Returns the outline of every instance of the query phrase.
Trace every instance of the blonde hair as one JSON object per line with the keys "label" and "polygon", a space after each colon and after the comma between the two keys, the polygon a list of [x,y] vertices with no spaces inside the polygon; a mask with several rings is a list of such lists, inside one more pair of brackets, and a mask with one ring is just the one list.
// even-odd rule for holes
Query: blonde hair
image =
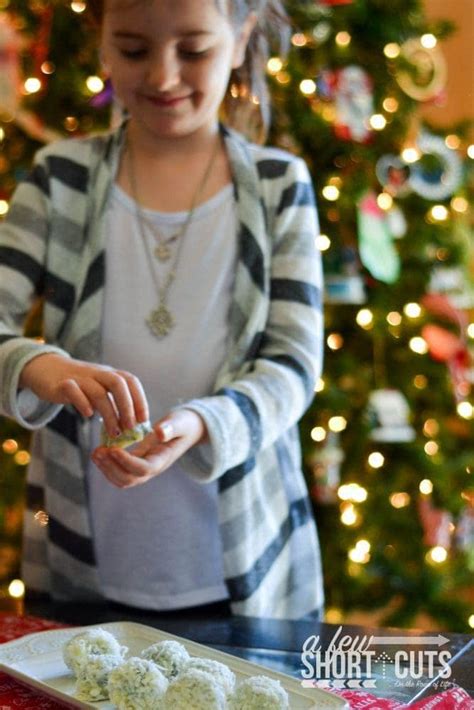
{"label": "blonde hair", "polygon": [[[291,25],[281,0],[215,0],[218,9],[228,15],[237,31],[250,13],[255,13],[257,19],[247,45],[244,61],[241,67],[232,70],[227,91],[222,104],[222,118],[228,125],[245,134],[252,140],[264,142],[269,128],[271,119],[270,98],[266,78],[266,66],[271,52],[283,56],[288,52]],[[103,19],[105,0],[88,0],[87,7],[89,17],[96,28],[100,28]]]}

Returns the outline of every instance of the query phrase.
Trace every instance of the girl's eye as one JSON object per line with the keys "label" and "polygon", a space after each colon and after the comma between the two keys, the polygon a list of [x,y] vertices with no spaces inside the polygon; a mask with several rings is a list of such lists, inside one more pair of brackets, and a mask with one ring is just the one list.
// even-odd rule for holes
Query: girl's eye
{"label": "girl's eye", "polygon": [[120,49],[120,54],[127,59],[134,60],[138,60],[143,59],[146,55],[146,49]]}
{"label": "girl's eye", "polygon": [[188,59],[197,59],[202,58],[209,54],[210,50],[208,49],[201,50],[181,49],[180,54],[184,57]]}

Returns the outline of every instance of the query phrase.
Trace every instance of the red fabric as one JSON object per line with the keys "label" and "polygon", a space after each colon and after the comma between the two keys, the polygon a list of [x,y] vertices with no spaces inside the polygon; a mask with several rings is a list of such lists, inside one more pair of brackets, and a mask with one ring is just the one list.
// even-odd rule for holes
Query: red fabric
{"label": "red fabric", "polygon": [[[71,707],[58,702],[27,688],[5,674],[0,672],[0,710],[64,710]],[[0,643],[10,641],[25,635],[51,629],[64,628],[66,625],[35,617],[21,617],[0,613]],[[454,688],[411,705],[408,710],[474,710],[474,702],[462,688]],[[358,690],[340,690],[335,692],[349,702],[351,710],[403,710],[409,706],[398,702],[385,699],[379,699],[368,693]]]}

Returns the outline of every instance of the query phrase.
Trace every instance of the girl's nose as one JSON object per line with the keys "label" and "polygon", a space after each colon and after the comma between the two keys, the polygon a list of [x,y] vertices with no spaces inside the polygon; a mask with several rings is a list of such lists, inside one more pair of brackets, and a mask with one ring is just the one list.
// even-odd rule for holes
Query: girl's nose
{"label": "girl's nose", "polygon": [[149,69],[148,76],[148,82],[156,91],[163,92],[171,90],[180,83],[180,65],[178,59],[173,51],[162,51],[153,56]]}

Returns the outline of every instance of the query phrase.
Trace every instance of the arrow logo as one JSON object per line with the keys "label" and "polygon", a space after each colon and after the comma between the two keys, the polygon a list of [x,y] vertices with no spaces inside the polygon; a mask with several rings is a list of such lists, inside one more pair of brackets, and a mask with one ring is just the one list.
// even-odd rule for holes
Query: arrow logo
{"label": "arrow logo", "polygon": [[369,640],[369,644],[378,645],[434,645],[439,647],[449,642],[449,639],[439,634],[436,636],[402,636],[394,637],[372,636]]}

